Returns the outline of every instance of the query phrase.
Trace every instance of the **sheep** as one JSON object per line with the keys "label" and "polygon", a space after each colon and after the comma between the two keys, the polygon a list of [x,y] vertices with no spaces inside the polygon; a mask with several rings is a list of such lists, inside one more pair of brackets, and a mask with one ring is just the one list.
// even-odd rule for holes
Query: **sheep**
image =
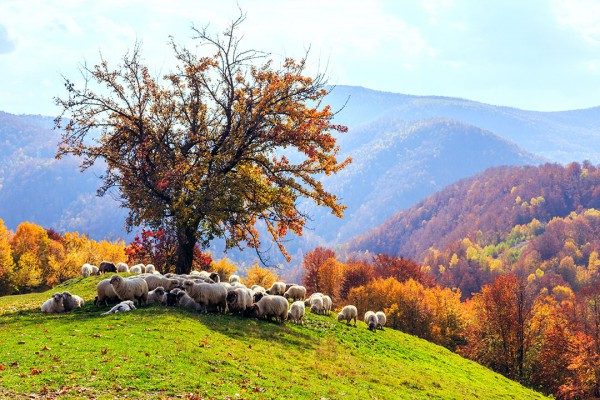
{"label": "sheep", "polygon": [[64,306],[62,294],[57,292],[49,299],[44,302],[41,307],[41,311],[45,313],[59,313],[64,311]]}
{"label": "sheep", "polygon": [[131,273],[140,274],[144,272],[145,271],[145,267],[144,264],[137,264],[131,267],[130,266],[129,272]]}
{"label": "sheep", "polygon": [[318,297],[323,297],[323,294],[319,292],[318,292],[311,294],[311,296],[307,299],[305,301],[305,306],[310,306],[313,298]]}
{"label": "sheep", "polygon": [[84,301],[80,296],[72,294],[68,291],[64,291],[62,294],[64,307],[65,311],[71,311],[76,308],[80,308],[84,306]]}
{"label": "sheep", "polygon": [[349,325],[351,320],[354,319],[354,325],[356,328],[356,324],[358,313],[357,308],[353,305],[346,305],[346,307],[345,305],[339,314],[338,312],[338,316],[337,318],[338,322],[343,320],[345,319],[346,321],[346,325]]}
{"label": "sheep", "polygon": [[271,319],[273,316],[277,320],[278,318],[281,323],[284,323],[288,315],[288,300],[282,296],[276,295],[270,295],[264,297],[252,305],[249,311],[254,317],[259,318]]}
{"label": "sheep", "polygon": [[216,283],[220,282],[220,278],[219,274],[215,272],[203,271],[197,271],[193,270],[195,271],[190,272],[190,275],[197,276],[205,280],[209,279]]}
{"label": "sheep", "polygon": [[110,283],[114,291],[121,301],[129,300],[136,301],[140,304],[144,303],[147,304],[148,300],[148,286],[145,280],[140,278],[130,279],[125,279],[119,275],[115,275],[110,278]]}
{"label": "sheep", "polygon": [[285,292],[285,283],[283,282],[275,282],[266,292],[267,294],[272,295],[276,295],[283,296]]}
{"label": "sheep", "polygon": [[100,275],[99,269],[98,267],[94,265],[90,265],[91,271],[91,275],[97,276],[95,275]]}
{"label": "sheep", "polygon": [[152,264],[147,264],[145,267],[145,273],[150,274],[155,274],[157,272],[155,266]]}
{"label": "sheep", "polygon": [[310,305],[311,312],[317,314],[322,314],[324,310],[323,298],[321,297],[316,296],[311,300]]}
{"label": "sheep", "polygon": [[182,307],[189,308],[199,312],[203,310],[203,306],[197,302],[186,293],[186,292],[182,290],[176,293],[177,304]]}
{"label": "sheep", "polygon": [[364,322],[368,325],[368,329],[372,331],[375,331],[378,322],[375,313],[372,311],[367,311],[364,315]]}
{"label": "sheep", "polygon": [[332,299],[327,295],[326,295],[322,297],[323,301],[323,313],[329,315],[333,306]]}
{"label": "sheep", "polygon": [[106,312],[101,314],[102,315],[106,315],[118,313],[123,312],[127,312],[135,310],[136,308],[132,300],[127,300],[121,302]]}
{"label": "sheep", "polygon": [[306,288],[303,286],[297,285],[293,285],[295,286],[291,286],[284,294],[285,299],[292,299],[290,300],[295,301],[299,300],[304,301],[306,294]]}
{"label": "sheep", "polygon": [[156,303],[160,305],[166,305],[167,303],[167,294],[165,290],[162,286],[160,286],[155,289],[151,291],[148,292],[148,303]]}
{"label": "sheep", "polygon": [[233,313],[244,313],[253,303],[253,295],[251,290],[246,288],[234,288],[230,291],[228,291],[226,298],[229,311]]}
{"label": "sheep", "polygon": [[167,299],[167,306],[174,306],[178,305],[178,299],[177,297],[178,293],[182,292],[186,293],[183,289],[179,288],[176,288],[166,293]]}
{"label": "sheep", "polygon": [[382,330],[383,330],[383,327],[386,323],[387,319],[385,313],[381,312],[383,311],[379,311],[375,313],[378,322],[377,323],[376,328]]}
{"label": "sheep", "polygon": [[129,267],[126,263],[122,262],[116,264],[116,269],[118,273],[129,273]]}
{"label": "sheep", "polygon": [[102,261],[99,266],[99,273],[104,274],[104,273],[113,272],[117,272],[115,264],[111,262],[103,261]]}
{"label": "sheep", "polygon": [[208,312],[209,306],[216,306],[216,311],[223,313],[227,312],[227,289],[221,285],[205,283],[203,282],[195,283],[191,280],[186,280],[183,285],[184,289],[188,295],[202,306],[204,314]]}
{"label": "sheep", "polygon": [[254,293],[261,292],[266,292],[266,290],[263,286],[257,285],[252,285],[251,289]]}
{"label": "sheep", "polygon": [[167,292],[181,285],[181,281],[177,279],[170,279],[158,274],[152,274],[139,276],[132,278],[128,279],[143,279],[146,281],[149,290],[153,290],[160,286],[162,286]]}
{"label": "sheep", "polygon": [[253,296],[253,300],[254,302],[255,303],[259,301],[264,297],[270,296],[265,292],[255,292]]}
{"label": "sheep", "polygon": [[232,274],[229,278],[229,283],[231,284],[236,283],[234,282],[240,283],[241,281],[239,276],[235,274]]}
{"label": "sheep", "polygon": [[305,305],[303,301],[296,301],[294,302],[293,302],[288,313],[288,320],[292,320],[296,322],[298,324],[302,324],[302,318],[304,317],[305,313]]}
{"label": "sheep", "polygon": [[298,285],[294,283],[286,283],[285,287],[285,291],[289,290],[290,287]]}
{"label": "sheep", "polygon": [[94,303],[99,307],[102,302],[104,305],[108,305],[108,300],[113,301],[118,301],[118,296],[114,291],[110,283],[110,279],[104,279],[97,284],[97,296]]}
{"label": "sheep", "polygon": [[92,275],[92,270],[91,265],[86,263],[87,264],[83,264],[82,269],[82,277],[84,278],[88,277]]}

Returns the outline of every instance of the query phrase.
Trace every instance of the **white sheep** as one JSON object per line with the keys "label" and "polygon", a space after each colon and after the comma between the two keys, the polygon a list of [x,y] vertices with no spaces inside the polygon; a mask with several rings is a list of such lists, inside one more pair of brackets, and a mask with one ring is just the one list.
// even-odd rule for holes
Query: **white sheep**
{"label": "white sheep", "polygon": [[234,274],[232,274],[229,278],[229,283],[232,284],[238,282],[236,283],[241,283],[240,277],[238,275]]}
{"label": "white sheep", "polygon": [[45,313],[59,313],[64,311],[64,306],[62,294],[57,292],[49,299],[44,302],[41,307],[41,311]]}
{"label": "white sheep", "polygon": [[386,323],[387,319],[385,313],[381,312],[383,311],[379,311],[375,313],[378,322],[377,323],[376,328],[382,330],[383,330],[383,327]]}
{"label": "white sheep", "polygon": [[123,301],[120,303],[116,305],[108,311],[100,315],[106,315],[118,313],[123,312],[127,312],[135,310],[136,308],[132,300],[126,300],[128,301]]}
{"label": "white sheep", "polygon": [[250,311],[253,316],[257,318],[264,318],[269,320],[273,317],[277,320],[278,318],[281,323],[284,323],[288,315],[288,300],[282,296],[276,295],[270,295],[262,298],[251,306]]}
{"label": "white sheep", "polygon": [[129,273],[140,274],[144,272],[145,272],[145,268],[144,264],[137,264],[131,267],[130,266]]}
{"label": "white sheep", "polygon": [[353,305],[346,305],[346,307],[345,305],[339,314],[338,312],[338,318],[337,316],[338,322],[344,320],[346,320],[346,324],[349,325],[351,320],[354,319],[354,325],[356,328],[356,324],[358,313],[357,308]]}
{"label": "white sheep", "polygon": [[145,273],[150,274],[155,274],[157,272],[155,266],[152,264],[147,264],[145,267]]}
{"label": "white sheep", "polygon": [[323,301],[323,313],[329,315],[333,306],[332,300],[329,295],[325,295],[322,297]]}
{"label": "white sheep", "polygon": [[110,283],[110,279],[104,279],[97,284],[97,296],[95,300],[95,304],[99,307],[102,302],[104,305],[108,305],[108,301],[118,301],[118,296],[114,291]]}
{"label": "white sheep", "polygon": [[190,275],[197,276],[201,278],[205,281],[210,280],[215,283],[216,283],[220,282],[220,278],[219,274],[215,272],[203,271],[197,271],[193,270],[195,271],[190,272]]}
{"label": "white sheep", "polygon": [[160,286],[156,288],[155,289],[148,292],[148,303],[156,303],[160,305],[166,305],[167,303],[167,293],[163,287],[161,286]]}
{"label": "white sheep", "polygon": [[372,331],[375,331],[378,322],[375,313],[372,311],[367,311],[364,315],[364,322],[368,325],[368,329]]}
{"label": "white sheep", "polygon": [[310,303],[310,308],[312,313],[319,314],[323,314],[324,310],[323,297],[316,296],[314,297],[313,297]]}
{"label": "white sheep", "polygon": [[91,275],[95,276],[100,274],[99,269],[98,267],[94,265],[90,265],[91,271]]}
{"label": "white sheep", "polygon": [[302,318],[304,317],[305,313],[305,306],[304,301],[296,301],[291,304],[291,305],[290,309],[288,313],[288,320],[292,320],[296,322],[298,324],[302,324]]}
{"label": "white sheep", "polygon": [[305,306],[310,306],[313,299],[313,298],[318,297],[323,297],[323,294],[319,292],[318,292],[311,294],[311,296],[307,299],[305,301]]}
{"label": "white sheep", "polygon": [[182,286],[188,295],[202,306],[202,312],[207,313],[210,307],[216,307],[216,311],[223,313],[227,312],[227,290],[224,286],[217,284],[213,284],[202,282],[195,283],[191,280],[186,280]]}
{"label": "white sheep", "polygon": [[167,292],[175,288],[180,286],[182,282],[180,280],[173,278],[167,278],[159,274],[150,274],[148,275],[143,275],[134,278],[140,278],[145,280],[148,286],[148,290],[153,290],[160,286],[162,286]]}
{"label": "white sheep", "polygon": [[283,296],[285,292],[285,283],[283,282],[275,282],[266,292],[267,294],[272,295],[276,295]]}
{"label": "white sheep", "polygon": [[126,263],[122,262],[120,262],[116,264],[116,268],[118,273],[128,273],[130,272],[129,267]]}
{"label": "white sheep", "polygon": [[303,303],[306,295],[306,288],[303,286],[297,285],[293,285],[284,293],[284,297],[289,300],[296,301],[301,300]]}
{"label": "white sheep", "polygon": [[123,301],[128,300],[137,301],[138,305],[143,303],[147,305],[148,295],[148,286],[145,280],[140,278],[129,279],[125,279],[119,275],[115,275],[110,278],[110,283],[114,291],[122,302]]}
{"label": "white sheep", "polygon": [[245,313],[246,310],[252,306],[253,302],[253,293],[250,289],[244,288],[232,288],[232,290],[228,291],[226,299],[229,311],[233,313]]}
{"label": "white sheep", "polygon": [[84,301],[80,296],[72,294],[68,291],[64,291],[62,294],[64,307],[65,311],[71,311],[76,308],[80,308],[84,306]]}
{"label": "white sheep", "polygon": [[182,290],[176,293],[177,304],[182,307],[189,308],[199,312],[203,310],[203,307],[186,293],[186,292]]}
{"label": "white sheep", "polygon": [[86,263],[82,265],[82,277],[84,278],[88,277],[92,275],[92,269],[90,264]]}

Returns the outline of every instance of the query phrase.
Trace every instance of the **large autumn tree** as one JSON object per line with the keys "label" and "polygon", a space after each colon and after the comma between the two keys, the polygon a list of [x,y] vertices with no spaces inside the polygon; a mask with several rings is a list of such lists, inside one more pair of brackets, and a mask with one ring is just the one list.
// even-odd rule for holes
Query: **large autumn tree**
{"label": "large autumn tree", "polygon": [[122,202],[130,211],[126,223],[129,228],[135,226],[166,227],[176,234],[178,244],[176,272],[187,273],[192,265],[195,244],[207,245],[214,237],[224,237],[228,248],[246,246],[260,251],[261,239],[255,225],[262,220],[269,235],[287,257],[282,239],[289,231],[301,235],[306,218],[298,208],[298,198],[308,198],[340,217],[344,208],[335,195],[325,190],[319,181],[319,175],[336,173],[350,161],[337,161],[339,149],[332,133],[346,131],[345,127],[332,124],[333,111],[321,102],[327,93],[323,75],[305,77],[306,57],[298,61],[287,58],[279,67],[263,52],[242,49],[237,32],[245,17],[239,16],[222,35],[214,35],[203,29],[192,28],[200,49],[207,50],[208,56],[200,56],[170,40],[178,67],[161,78],[154,78],[142,58],[139,44],[123,58],[121,64],[112,69],[104,58],[95,66],[82,65],[83,86],[66,78],[67,96],[55,99],[62,111],[56,122],[57,127],[64,130],[56,157],[72,154],[83,158],[82,168],[87,168],[100,161],[107,163],[100,195],[115,189]]}

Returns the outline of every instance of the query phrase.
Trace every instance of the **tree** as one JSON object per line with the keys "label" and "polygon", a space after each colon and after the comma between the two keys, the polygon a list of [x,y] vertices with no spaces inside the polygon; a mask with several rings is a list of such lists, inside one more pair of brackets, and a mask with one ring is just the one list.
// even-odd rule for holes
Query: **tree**
{"label": "tree", "polygon": [[313,250],[306,253],[303,258],[302,265],[304,272],[303,283],[306,288],[308,293],[321,292],[321,285],[320,287],[321,280],[321,266],[329,259],[335,259],[335,253],[333,250],[322,247],[318,247]]}
{"label": "tree", "polygon": [[[140,44],[124,56],[122,64],[112,70],[105,59],[93,67],[83,64],[81,70],[85,83],[82,88],[66,78],[67,97],[54,99],[63,112],[56,119],[56,127],[64,130],[57,154],[58,158],[70,154],[83,157],[81,167],[85,169],[102,160],[107,164],[99,195],[118,188],[118,197],[129,210],[126,226],[168,227],[176,235],[178,243],[176,273],[186,273],[191,270],[196,242],[205,247],[216,237],[225,237],[227,248],[247,246],[255,249],[262,260],[261,239],[255,224],[261,220],[270,237],[290,260],[281,240],[289,231],[301,235],[306,217],[297,207],[299,198],[308,198],[341,218],[344,208],[336,196],[324,189],[316,176],[337,173],[351,161],[337,161],[338,149],[333,132],[345,132],[346,127],[331,124],[334,112],[322,103],[327,91],[323,74],[312,78],[304,76],[306,57],[298,61],[289,58],[277,69],[265,53],[241,48],[237,30],[245,18],[242,14],[222,35],[212,35],[204,29],[192,28],[200,48],[208,49],[210,56],[201,57],[170,40],[178,66],[175,71],[160,78],[153,78],[142,59]],[[95,81],[99,90],[91,90]]]}
{"label": "tree", "polygon": [[1,218],[0,221],[0,295],[11,294],[14,288],[13,275],[14,264],[9,241],[9,232]]}
{"label": "tree", "polygon": [[258,264],[254,264],[247,272],[247,276],[245,280],[246,286],[250,287],[253,285],[259,285],[265,288],[270,288],[273,283],[277,281],[278,277],[269,269],[265,268],[261,268]]}

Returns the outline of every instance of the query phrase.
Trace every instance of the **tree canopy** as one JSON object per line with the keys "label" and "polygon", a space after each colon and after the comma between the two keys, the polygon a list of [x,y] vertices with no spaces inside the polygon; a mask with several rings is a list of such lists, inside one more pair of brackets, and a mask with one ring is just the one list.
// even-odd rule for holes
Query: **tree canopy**
{"label": "tree canopy", "polygon": [[244,19],[243,14],[220,35],[212,35],[205,29],[192,28],[200,49],[208,49],[210,56],[198,56],[172,39],[170,43],[177,62],[175,70],[161,77],[154,78],[142,58],[139,44],[113,69],[103,57],[96,66],[82,65],[83,86],[65,78],[67,97],[54,99],[63,111],[56,119],[56,127],[64,130],[57,154],[59,158],[68,154],[82,157],[82,170],[100,161],[107,162],[99,195],[114,189],[125,207],[131,211],[125,225],[169,228],[176,235],[178,244],[176,272],[190,271],[196,242],[206,247],[215,236],[225,238],[227,248],[247,246],[255,249],[260,256],[261,237],[255,226],[261,220],[272,239],[289,259],[281,240],[290,231],[300,236],[307,218],[298,207],[300,197],[310,199],[341,217],[344,208],[337,197],[323,188],[318,176],[336,173],[349,163],[350,159],[338,161],[339,148],[333,133],[346,131],[345,127],[332,124],[334,112],[322,102],[328,91],[323,74],[312,77],[305,77],[306,57],[298,61],[288,58],[277,68],[267,54],[254,50],[243,50],[236,32]]}

